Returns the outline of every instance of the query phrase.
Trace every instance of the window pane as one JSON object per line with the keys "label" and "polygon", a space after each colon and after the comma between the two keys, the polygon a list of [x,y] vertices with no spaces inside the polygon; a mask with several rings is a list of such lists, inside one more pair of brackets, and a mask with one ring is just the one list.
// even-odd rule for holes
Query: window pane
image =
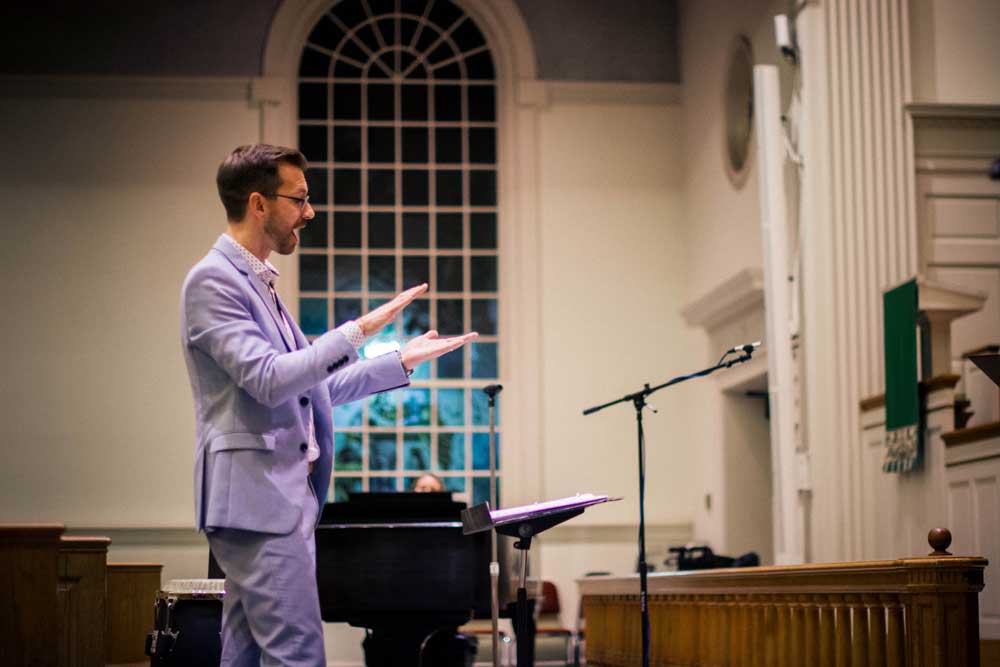
{"label": "window pane", "polygon": [[469,142],[470,162],[477,163],[495,163],[496,159],[495,148],[495,130],[492,128],[469,128]]}
{"label": "window pane", "polygon": [[303,77],[327,77],[330,65],[330,57],[307,46],[303,51],[299,69],[299,75]]}
{"label": "window pane", "polygon": [[393,128],[389,127],[372,127],[368,128],[369,138],[368,150],[369,150],[368,158],[370,162],[387,163],[391,163],[395,161],[395,132]]}
{"label": "window pane", "polygon": [[303,83],[299,85],[299,117],[302,119],[312,119],[323,120],[327,118],[327,102],[326,85],[321,83]]}
{"label": "window pane", "polygon": [[466,481],[464,477],[445,477],[443,480],[446,491],[464,493],[466,488]]}
{"label": "window pane", "polygon": [[360,477],[338,477],[334,479],[334,502],[347,502],[349,492],[360,492],[362,488],[362,481]]}
{"label": "window pane", "polygon": [[326,332],[327,328],[327,320],[328,308],[326,299],[318,298],[300,298],[300,325],[303,332],[307,335],[320,335]]}
{"label": "window pane", "polygon": [[457,335],[463,333],[464,325],[464,320],[463,303],[461,299],[439,299],[437,302],[437,329],[441,335]]}
{"label": "window pane", "polygon": [[436,244],[438,248],[447,249],[461,249],[463,246],[463,237],[462,218],[461,214],[453,213],[443,213],[437,215],[436,234]]}
{"label": "window pane", "polygon": [[361,401],[354,401],[346,404],[335,406],[333,409],[333,422],[335,426],[339,428],[358,427],[362,426],[362,414],[364,403]]}
{"label": "window pane", "polygon": [[395,470],[397,457],[396,454],[396,438],[395,434],[371,434],[369,437],[369,470]]}
{"label": "window pane", "polygon": [[474,206],[495,206],[497,198],[496,191],[496,177],[494,171],[476,170],[469,171],[470,185],[470,203]]}
{"label": "window pane", "polygon": [[403,335],[409,337],[418,336],[430,329],[429,301],[425,299],[417,299],[403,310]]}
{"label": "window pane", "polygon": [[299,150],[306,156],[308,160],[314,162],[327,160],[327,149],[328,145],[327,136],[327,126],[306,126],[304,125],[299,127]]}
{"label": "window pane", "polygon": [[429,258],[425,256],[405,256],[403,259],[403,285],[404,289],[427,282],[429,282]]}
{"label": "window pane", "polygon": [[440,379],[460,379],[464,377],[464,352],[461,349],[447,353],[437,360],[437,367],[438,371],[437,376]]}
{"label": "window pane", "polygon": [[306,227],[303,228],[300,233],[300,239],[303,247],[312,248],[326,248],[328,239],[327,213],[317,211],[314,218],[306,223]]}
{"label": "window pane", "polygon": [[334,247],[339,249],[356,248],[361,248],[361,218],[360,213],[352,212],[336,212],[334,215]]}
{"label": "window pane", "polygon": [[357,126],[336,125],[333,129],[334,149],[333,160],[336,162],[360,162],[362,158],[361,141],[361,128]]}
{"label": "window pane", "polygon": [[430,390],[423,388],[408,388],[403,393],[403,420],[404,426],[430,426]]}
{"label": "window pane", "polygon": [[460,389],[437,389],[438,401],[437,407],[438,411],[438,425],[443,426],[448,426],[459,427],[463,426],[465,421],[464,410],[464,390]]}
{"label": "window pane", "polygon": [[477,332],[482,335],[495,335],[497,332],[497,301],[494,299],[472,299],[470,303],[471,326],[472,330]]}
{"label": "window pane", "polygon": [[495,71],[492,59],[489,53],[484,51],[476,54],[466,59],[467,75],[470,79],[487,80],[491,80],[495,78]]}
{"label": "window pane", "polygon": [[[367,87],[367,117],[372,120],[393,120],[395,115],[394,110],[394,97],[393,86],[390,84],[372,84]],[[374,65],[370,71],[374,71],[377,69]]]}
{"label": "window pane", "polygon": [[483,86],[478,85],[476,86],[469,86],[468,90],[469,110],[469,120],[491,122],[495,121],[495,111],[494,88],[491,84]]}
{"label": "window pane", "polygon": [[334,469],[338,471],[354,471],[361,470],[362,466],[362,433],[335,433],[335,444]]}
{"label": "window pane", "polygon": [[462,131],[458,128],[438,128],[435,132],[435,160],[439,163],[462,163]]}
{"label": "window pane", "polygon": [[396,492],[398,489],[398,481],[396,477],[369,477],[369,492],[379,493]]}
{"label": "window pane", "polygon": [[403,247],[408,249],[413,248],[427,248],[429,243],[428,218],[427,214],[421,213],[404,213],[402,221]]}
{"label": "window pane", "polygon": [[[489,426],[489,411],[488,398],[486,394],[478,390],[472,391],[472,424],[478,426]],[[500,421],[500,401],[498,400],[495,405],[495,422],[497,427],[499,427]]]}
{"label": "window pane", "polygon": [[357,120],[361,118],[361,86],[357,84],[335,84],[333,87],[333,118],[339,120]]}
{"label": "window pane", "polygon": [[338,326],[350,320],[357,319],[361,314],[361,303],[360,299],[352,298],[338,298],[334,300],[334,326]]}
{"label": "window pane", "polygon": [[311,203],[315,205],[321,205],[328,203],[327,175],[328,171],[325,169],[314,168],[309,170],[305,173]]}
{"label": "window pane", "polygon": [[401,90],[402,119],[408,121],[418,121],[427,120],[428,116],[428,106],[427,89],[425,85],[404,85]]}
{"label": "window pane", "polygon": [[428,144],[428,132],[427,128],[405,127],[401,129],[402,153],[402,161],[406,163],[416,163],[425,164],[429,161]]}
{"label": "window pane", "polygon": [[[489,477],[475,477],[473,480],[473,504],[478,504],[490,500],[489,497],[490,482]],[[500,479],[498,476],[497,481],[497,493],[499,496],[500,490]],[[495,500],[490,501],[491,506],[495,505],[499,502]]]}
{"label": "window pane", "polygon": [[496,214],[492,213],[472,213],[470,216],[470,247],[476,249],[495,249],[497,246],[496,229]]}
{"label": "window pane", "polygon": [[430,449],[430,435],[426,433],[418,434],[406,434],[404,437],[404,469],[409,470],[429,470],[431,466]]}
{"label": "window pane", "polygon": [[439,291],[459,292],[463,290],[463,258],[460,256],[446,256],[437,258],[437,277],[435,289]]}
{"label": "window pane", "polygon": [[471,343],[471,376],[474,378],[485,378],[489,379],[496,378],[498,374],[497,354],[496,343]]}
{"label": "window pane", "polygon": [[369,170],[368,187],[369,187],[368,198],[369,204],[378,205],[393,205],[395,202],[395,174],[394,170],[376,169]]}
{"label": "window pane", "polygon": [[456,206],[462,204],[462,171],[442,170],[436,173],[436,204],[442,206]]}
{"label": "window pane", "polygon": [[[472,468],[475,470],[489,470],[489,433],[474,433],[472,436]],[[500,469],[500,456],[501,446],[500,434],[496,434],[496,467]]]}
{"label": "window pane", "polygon": [[461,108],[461,94],[462,88],[457,85],[439,85],[434,87],[435,120],[440,121],[457,121],[462,119]]}
{"label": "window pane", "polygon": [[300,290],[305,291],[326,291],[328,283],[327,278],[327,255],[299,254],[299,272]]}
{"label": "window pane", "polygon": [[357,291],[361,289],[361,257],[354,255],[336,255],[334,258],[334,283],[336,291]]}
{"label": "window pane", "polygon": [[429,204],[429,181],[427,172],[420,170],[404,170],[402,174],[403,200],[403,204],[409,206],[420,206]]}
{"label": "window pane", "polygon": [[372,248],[395,248],[395,218],[393,213],[379,212],[369,213],[368,220],[368,245]]}
{"label": "window pane", "polygon": [[345,205],[359,204],[361,201],[361,174],[360,170],[354,169],[335,169],[333,179],[334,199],[334,203]]}
{"label": "window pane", "polygon": [[394,397],[391,392],[383,392],[369,397],[368,402],[368,422],[370,426],[383,427],[390,427],[395,426],[396,413],[396,409]]}
{"label": "window pane", "polygon": [[369,275],[369,290],[377,292],[380,291],[391,292],[395,292],[395,258],[391,256],[373,256],[368,257]]}
{"label": "window pane", "polygon": [[497,290],[497,260],[495,256],[474,256],[470,258],[470,272],[471,290],[475,292],[480,292],[484,291],[493,292]]}
{"label": "window pane", "polygon": [[465,466],[465,438],[464,434],[458,433],[442,433],[438,435],[438,467],[442,470],[463,470]]}

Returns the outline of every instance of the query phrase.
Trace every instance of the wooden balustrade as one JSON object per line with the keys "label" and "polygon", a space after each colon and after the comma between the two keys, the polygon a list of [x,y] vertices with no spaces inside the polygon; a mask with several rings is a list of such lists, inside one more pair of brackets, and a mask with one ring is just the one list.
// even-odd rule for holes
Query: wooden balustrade
{"label": "wooden balustrade", "polygon": [[[890,667],[967,667],[979,665],[978,593],[982,590],[985,559],[945,555],[944,533],[937,536],[935,556],[895,560],[714,570],[653,574],[648,580],[651,633],[650,664],[659,666],[754,667],[851,667],[883,665]],[[638,577],[591,577],[579,581],[587,624],[587,664],[596,667],[618,667],[641,664],[641,643]]]}

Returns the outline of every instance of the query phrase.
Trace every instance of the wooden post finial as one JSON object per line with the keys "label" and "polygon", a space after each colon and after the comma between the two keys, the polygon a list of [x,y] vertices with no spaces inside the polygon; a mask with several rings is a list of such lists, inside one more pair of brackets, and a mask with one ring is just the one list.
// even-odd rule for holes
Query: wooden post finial
{"label": "wooden post finial", "polygon": [[935,550],[928,556],[951,556],[952,554],[946,550],[950,545],[952,541],[952,535],[948,529],[939,527],[931,529],[928,534],[928,543]]}

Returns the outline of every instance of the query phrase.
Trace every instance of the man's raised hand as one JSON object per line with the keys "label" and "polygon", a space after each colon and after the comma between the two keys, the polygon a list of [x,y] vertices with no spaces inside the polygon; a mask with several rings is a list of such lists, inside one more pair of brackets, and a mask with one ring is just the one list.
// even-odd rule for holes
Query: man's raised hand
{"label": "man's raised hand", "polygon": [[402,365],[408,370],[412,370],[419,364],[441,356],[461,347],[469,341],[477,337],[479,333],[473,332],[458,336],[441,338],[436,330],[430,330],[422,335],[412,339],[401,350]]}
{"label": "man's raised hand", "polygon": [[390,322],[408,305],[418,296],[427,291],[428,285],[424,283],[404,291],[386,303],[355,320],[356,324],[360,327],[362,334],[366,337],[374,335]]}

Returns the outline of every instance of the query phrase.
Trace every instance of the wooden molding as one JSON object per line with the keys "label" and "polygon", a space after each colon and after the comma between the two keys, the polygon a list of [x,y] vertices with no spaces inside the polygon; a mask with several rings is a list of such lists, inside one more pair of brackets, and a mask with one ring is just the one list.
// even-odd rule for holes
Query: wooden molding
{"label": "wooden molding", "polygon": [[912,103],[905,105],[906,112],[914,119],[1000,119],[1000,105],[972,104],[946,104],[924,103]]}
{"label": "wooden molding", "polygon": [[949,432],[942,435],[946,447],[953,447],[969,443],[978,442],[996,437],[1000,437],[1000,422],[994,422],[974,426]]}
{"label": "wooden molding", "polygon": [[[961,376],[954,374],[942,374],[919,382],[919,390],[921,397],[944,389],[953,389],[960,380]],[[859,400],[859,405],[861,412],[868,412],[885,406],[885,394],[882,393]]]}
{"label": "wooden molding", "polygon": [[43,523],[35,524],[0,524],[0,536],[5,544],[41,543],[58,542],[65,529],[64,524],[47,524]]}

